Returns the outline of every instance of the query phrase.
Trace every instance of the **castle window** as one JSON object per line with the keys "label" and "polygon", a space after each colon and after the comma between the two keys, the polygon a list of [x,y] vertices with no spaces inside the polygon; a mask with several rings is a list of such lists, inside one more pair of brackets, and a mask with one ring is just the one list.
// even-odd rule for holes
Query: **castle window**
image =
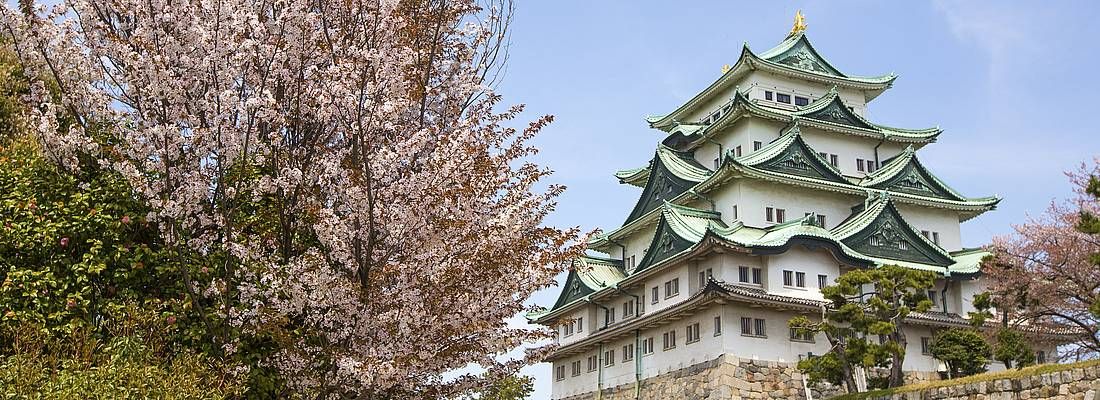
{"label": "castle window", "polygon": [[766,210],[766,221],[769,222],[774,222],[774,209],[771,207],[767,207]]}
{"label": "castle window", "polygon": [[642,341],[642,354],[647,355],[652,354],[654,350],[654,337],[649,337]]}
{"label": "castle window", "polygon": [[789,286],[787,287],[793,286],[793,278],[794,274],[793,271],[785,270],[783,272],[783,282],[784,286]]}
{"label": "castle window", "polygon": [[773,92],[771,91],[765,91],[765,100],[769,100],[770,101],[774,99]]}
{"label": "castle window", "polygon": [[789,337],[790,340],[796,342],[803,342],[814,343],[814,334],[809,331],[805,331],[800,333],[798,329],[794,328],[790,328]]}
{"label": "castle window", "polygon": [[598,359],[596,355],[593,355],[588,357],[587,362],[587,372],[591,372],[597,370],[598,366]]}
{"label": "castle window", "polygon": [[741,332],[742,336],[759,337],[766,337],[765,320],[759,318],[741,317]]}
{"label": "castle window", "polygon": [[676,347],[676,332],[675,330],[669,331],[663,334],[663,350],[667,350],[672,349]]}
{"label": "castle window", "polygon": [[679,294],[678,277],[671,280],[666,282],[665,283],[665,299],[675,296]]}
{"label": "castle window", "polygon": [[873,173],[877,168],[877,167],[876,163],[871,160],[867,160],[866,163],[866,168],[868,173]]}
{"label": "castle window", "polygon": [[784,223],[785,221],[785,209],[776,209],[775,211],[776,217],[776,219],[775,217],[777,223]]}
{"label": "castle window", "polygon": [[705,271],[701,271],[697,274],[699,274],[699,287],[701,291],[707,284],[707,281],[713,276],[713,272],[711,268],[707,268]]}
{"label": "castle window", "polygon": [[628,344],[622,347],[622,362],[628,362],[634,359],[634,344]]}
{"label": "castle window", "polygon": [[634,301],[627,301],[623,303],[622,312],[622,319],[624,319],[635,316],[634,309]]}
{"label": "castle window", "polygon": [[657,304],[659,300],[659,287],[653,287],[651,291],[652,296],[651,300],[651,304]]}
{"label": "castle window", "polygon": [[742,149],[740,145],[739,145],[735,147],[735,151],[734,152],[736,157],[741,157],[742,155]]}
{"label": "castle window", "polygon": [[611,349],[604,352],[604,366],[606,367],[613,366],[615,363],[615,349]]}
{"label": "castle window", "polygon": [[935,244],[940,245],[939,234],[938,232],[932,232],[932,240]]}
{"label": "castle window", "polygon": [[744,283],[750,282],[750,274],[749,267],[745,266],[738,266],[738,281]]}
{"label": "castle window", "polygon": [[754,141],[753,143],[753,147],[754,151],[759,150],[762,148],[762,142],[760,141]]}
{"label": "castle window", "polygon": [[828,280],[828,279],[827,275],[822,274],[818,274],[818,289],[822,289],[827,286]]}
{"label": "castle window", "polygon": [[861,172],[865,172],[866,170],[865,165],[865,161],[862,159],[857,158],[856,161],[857,171]]}
{"label": "castle window", "polygon": [[571,376],[579,376],[581,373],[581,361],[578,360],[571,363]]}
{"label": "castle window", "polygon": [[732,216],[734,220],[737,220],[738,218],[738,209],[736,204],[732,206]]}
{"label": "castle window", "polygon": [[930,337],[921,337],[921,355],[932,355],[931,351],[931,347],[932,341]]}
{"label": "castle window", "polygon": [[714,336],[720,336],[722,333],[721,317],[719,316],[715,316],[714,319]]}
{"label": "castle window", "polygon": [[794,286],[801,288],[805,288],[806,284],[805,280],[806,274],[803,272],[796,272],[795,275],[796,281],[796,285]]}
{"label": "castle window", "polygon": [[1041,351],[1037,351],[1036,356],[1036,363],[1039,364],[1043,364],[1047,362],[1046,359],[1046,355],[1045,351],[1039,350]]}
{"label": "castle window", "polygon": [[700,327],[698,323],[687,325],[686,330],[686,343],[689,344],[700,341]]}
{"label": "castle window", "polygon": [[606,317],[605,326],[608,326],[615,323],[616,312],[614,307],[613,307],[609,309],[607,309],[605,315]]}
{"label": "castle window", "polygon": [[826,216],[819,213],[816,217],[817,221],[816,221],[818,226],[822,228],[826,228]]}
{"label": "castle window", "polygon": [[830,164],[834,167],[839,167],[838,156],[839,155],[834,154],[830,154],[829,159]]}
{"label": "castle window", "polygon": [[556,375],[556,379],[557,381],[561,381],[565,379],[565,367],[566,366],[562,365],[557,367]]}
{"label": "castle window", "polygon": [[790,104],[791,102],[791,96],[788,94],[780,93],[776,93],[776,98],[778,102],[783,103]]}
{"label": "castle window", "polygon": [[809,104],[809,99],[804,97],[797,96],[796,95],[794,99],[795,101],[795,105],[800,106],[805,106]]}
{"label": "castle window", "polygon": [[931,303],[935,306],[937,302],[936,299],[936,292],[933,290],[928,290],[927,292],[927,296]]}

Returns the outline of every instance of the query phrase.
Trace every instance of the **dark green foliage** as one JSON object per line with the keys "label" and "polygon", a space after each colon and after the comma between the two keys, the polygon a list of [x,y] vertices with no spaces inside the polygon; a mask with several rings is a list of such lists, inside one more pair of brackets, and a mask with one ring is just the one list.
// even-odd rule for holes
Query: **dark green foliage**
{"label": "dark green foliage", "polygon": [[995,359],[1004,363],[1007,368],[1023,368],[1035,364],[1035,355],[1031,347],[1025,337],[1018,331],[1006,328],[1001,328],[996,335],[996,342],[993,348],[993,355]]}
{"label": "dark green foliage", "polygon": [[513,375],[504,378],[489,387],[482,390],[478,398],[481,400],[523,400],[528,398],[534,390],[534,380],[532,377],[523,375]]}
{"label": "dark green foliage", "polygon": [[[854,270],[841,275],[833,286],[825,287],[822,292],[828,303],[824,322],[816,322],[803,315],[789,321],[789,325],[802,331],[825,334],[833,348],[828,354],[799,362],[799,368],[808,373],[813,382],[827,381],[835,384],[844,383],[851,391],[855,391],[855,370],[861,368],[890,368],[886,386],[891,387],[900,386],[904,379],[901,368],[904,361],[907,340],[899,325],[912,311],[927,311],[933,305],[924,293],[933,286],[935,275],[929,272],[888,265],[876,269]],[[873,288],[873,292],[866,293],[863,288]]]}
{"label": "dark green foliage", "polygon": [[967,376],[984,372],[992,354],[992,350],[980,333],[973,329],[951,328],[937,333],[931,346],[931,351],[934,356],[945,363],[948,368],[949,377],[953,378]]}

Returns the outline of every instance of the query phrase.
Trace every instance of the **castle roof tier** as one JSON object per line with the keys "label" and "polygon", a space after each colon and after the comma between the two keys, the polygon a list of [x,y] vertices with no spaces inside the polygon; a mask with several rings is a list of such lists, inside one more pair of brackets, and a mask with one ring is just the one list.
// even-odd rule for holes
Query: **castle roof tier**
{"label": "castle roof tier", "polygon": [[747,43],[742,46],[741,54],[734,66],[725,71],[720,78],[690,100],[669,114],[647,118],[651,127],[666,130],[693,110],[705,104],[737,82],[751,71],[760,70],[791,78],[863,91],[868,102],[890,87],[897,76],[893,74],[871,77],[862,77],[850,75],[841,72],[816,51],[804,33],[799,33],[792,35],[775,47],[758,55],[751,51]]}
{"label": "castle roof tier", "polygon": [[909,129],[892,127],[872,122],[852,111],[844,102],[834,86],[827,94],[804,106],[791,110],[763,105],[756,100],[749,99],[746,94],[736,89],[731,99],[707,118],[714,122],[707,124],[676,124],[666,129],[670,134],[663,143],[674,148],[688,149],[697,147],[734,123],[745,118],[760,118],[788,123],[799,121],[803,126],[815,128],[824,131],[865,137],[886,141],[922,145],[933,142],[943,131],[939,128]]}
{"label": "castle roof tier", "polygon": [[[584,264],[604,269],[570,273],[565,288],[553,308],[532,317],[540,320],[558,314],[578,299],[613,294],[618,287],[643,278],[651,272],[682,261],[714,252],[735,252],[757,255],[782,254],[796,244],[825,249],[839,262],[856,267],[875,267],[883,265],[894,265],[933,272],[945,277],[970,278],[979,275],[981,260],[991,254],[979,248],[948,252],[919,233],[901,216],[887,192],[878,192],[867,198],[864,203],[853,207],[853,214],[830,231],[817,225],[815,214],[765,228],[748,227],[738,221],[730,225],[722,222],[720,213],[681,206],[665,202],[655,210],[660,215],[654,235],[643,258],[633,270],[622,270],[619,261],[583,257]],[[596,274],[599,278],[584,278],[587,274]],[[595,240],[608,240],[605,235]]]}
{"label": "castle roof tier", "polygon": [[623,182],[635,184],[645,187],[638,201],[624,224],[628,224],[656,208],[663,202],[674,198],[684,193],[700,182],[704,181],[712,172],[701,165],[696,161],[692,153],[677,151],[665,146],[659,146],[654,156],[647,167],[623,171],[615,174]]}
{"label": "castle roof tier", "polygon": [[[600,331],[584,339],[558,348],[547,357],[546,361],[552,361],[584,352],[596,343],[603,343],[622,337],[631,337],[637,329],[658,327],[674,323],[678,320],[676,316],[691,313],[712,304],[737,303],[777,310],[790,310],[813,313],[819,313],[825,301],[769,293],[764,289],[725,283],[710,278],[704,288],[676,305],[650,314],[647,318],[628,321]],[[971,320],[956,313],[933,311],[910,312],[905,319],[906,324],[943,328],[973,328]],[[1015,328],[1032,335],[1056,341],[1066,341],[1084,334],[1081,328],[1065,325],[1031,324],[1018,326]],[[1000,326],[997,321],[986,320],[983,329],[995,329]],[[549,315],[545,312],[539,315]]]}

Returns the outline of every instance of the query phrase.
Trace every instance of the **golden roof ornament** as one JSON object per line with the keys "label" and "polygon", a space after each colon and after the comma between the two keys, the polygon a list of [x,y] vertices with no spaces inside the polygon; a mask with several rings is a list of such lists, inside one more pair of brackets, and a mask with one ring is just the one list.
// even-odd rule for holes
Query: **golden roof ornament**
{"label": "golden roof ornament", "polygon": [[724,74],[728,72],[731,68],[732,67],[728,64],[726,64],[722,66],[722,74]]}
{"label": "golden roof ornament", "polygon": [[802,33],[806,30],[807,26],[805,23],[805,19],[800,10],[798,10],[794,18],[794,24],[791,30],[788,35],[788,37],[794,36]]}

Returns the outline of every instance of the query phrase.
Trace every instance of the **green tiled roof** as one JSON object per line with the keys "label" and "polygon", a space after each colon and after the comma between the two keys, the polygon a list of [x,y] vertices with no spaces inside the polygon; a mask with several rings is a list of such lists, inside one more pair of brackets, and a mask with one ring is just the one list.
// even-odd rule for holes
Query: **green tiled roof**
{"label": "green tiled roof", "polygon": [[759,149],[745,156],[736,158],[736,162],[744,165],[768,170],[780,173],[795,175],[840,183],[848,183],[838,169],[825,160],[804,141],[801,136],[797,120],[783,131],[780,137]]}
{"label": "green tiled roof", "polygon": [[618,171],[615,172],[615,177],[619,179],[621,183],[624,183],[640,187],[644,187],[648,179],[650,167],[648,166]]}
{"label": "green tiled roof", "polygon": [[[602,290],[642,271],[667,265],[672,260],[700,249],[709,238],[733,247],[745,249],[752,254],[777,254],[798,243],[828,248],[838,258],[849,264],[869,266],[896,265],[913,269],[929,271],[945,276],[969,276],[980,273],[981,260],[990,254],[982,249],[967,249],[949,253],[917,232],[897,211],[890,196],[885,192],[875,192],[861,205],[854,208],[853,214],[838,226],[828,230],[816,225],[816,215],[812,214],[765,228],[747,227],[738,221],[731,224],[723,223],[720,213],[687,207],[665,202],[653,212],[659,215],[655,234],[642,260],[633,271],[622,271],[617,260],[603,260],[614,268],[605,270],[605,279],[577,279],[592,291],[573,298],[559,298],[558,304],[566,304]],[[881,235],[877,246],[897,246],[898,241],[906,241],[905,251],[882,251],[872,247],[869,238],[873,235]]]}
{"label": "green tiled roof", "polygon": [[[674,198],[689,190],[693,186],[704,180],[713,173],[695,161],[693,153],[677,151],[661,144],[657,150],[647,169],[644,189],[631,213],[623,225],[627,224],[656,208],[663,202]],[[631,176],[635,181],[639,180],[636,175],[643,173],[639,171]]]}
{"label": "green tiled roof", "polygon": [[751,51],[747,44],[743,45],[741,53],[736,63],[713,83],[690,100],[672,112],[661,116],[651,116],[646,118],[652,127],[668,130],[686,113],[706,103],[716,95],[733,85],[747,72],[753,70],[763,70],[796,78],[867,91],[869,100],[891,86],[897,76],[893,74],[871,77],[860,77],[841,73],[816,52],[804,34],[797,34],[758,56]]}
{"label": "green tiled roof", "polygon": [[[735,90],[733,97],[725,104],[718,108],[723,115],[704,129],[695,131],[690,135],[680,135],[681,141],[687,143],[686,147],[691,148],[699,145],[731,124],[746,116],[753,116],[788,123],[798,121],[805,126],[833,132],[855,135],[894,142],[924,144],[935,141],[942,130],[938,128],[912,129],[896,128],[874,123],[850,111],[834,88],[829,93],[809,104],[794,111],[762,105],[755,100],[751,100],[739,90]],[[678,131],[670,130],[670,138],[675,138]]]}

